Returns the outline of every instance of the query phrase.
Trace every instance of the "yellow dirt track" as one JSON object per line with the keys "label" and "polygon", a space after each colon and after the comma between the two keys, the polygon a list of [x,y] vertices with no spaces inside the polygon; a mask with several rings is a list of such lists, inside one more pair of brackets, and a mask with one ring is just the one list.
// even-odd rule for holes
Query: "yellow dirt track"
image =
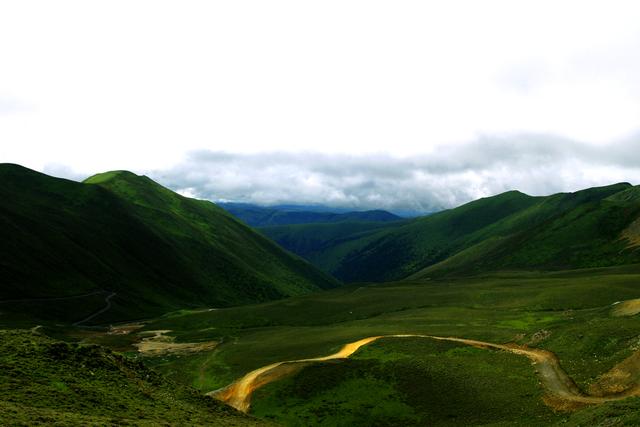
{"label": "yellow dirt track", "polygon": [[365,338],[346,344],[336,353],[323,357],[277,362],[257,369],[248,373],[244,376],[226,387],[206,394],[230,405],[246,413],[249,409],[252,392],[264,385],[283,377],[294,371],[296,365],[303,366],[310,363],[347,358],[363,346],[382,338],[405,338],[414,337],[461,343],[479,348],[501,350],[529,358],[534,366],[543,386],[550,397],[556,402],[553,406],[560,406],[564,403],[569,404],[595,404],[622,399],[627,397],[640,395],[640,384],[634,384],[619,392],[606,395],[590,395],[583,393],[561,367],[558,359],[554,353],[545,350],[520,346],[516,344],[498,344],[462,338],[409,334],[374,336]]}

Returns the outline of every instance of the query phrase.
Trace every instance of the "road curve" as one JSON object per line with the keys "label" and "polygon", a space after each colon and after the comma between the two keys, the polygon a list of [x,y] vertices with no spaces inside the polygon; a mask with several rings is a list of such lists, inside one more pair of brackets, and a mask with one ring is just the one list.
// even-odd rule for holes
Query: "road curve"
{"label": "road curve", "polygon": [[622,399],[627,397],[640,395],[640,385],[636,385],[621,393],[612,394],[603,396],[593,396],[584,394],[562,368],[556,355],[551,352],[545,350],[520,346],[516,344],[498,344],[475,340],[453,337],[445,337],[411,334],[398,334],[367,337],[345,345],[337,352],[328,356],[313,358],[278,362],[256,369],[224,388],[206,394],[228,404],[241,411],[245,412],[249,411],[251,395],[257,389],[292,372],[291,365],[318,362],[349,357],[361,347],[382,338],[422,338],[460,343],[479,348],[501,350],[526,357],[530,359],[547,393],[552,396],[563,401],[587,404],[593,404]]}
{"label": "road curve", "polygon": [[91,320],[101,314],[107,311],[111,308],[111,301],[110,301],[113,297],[117,295],[117,293],[113,292],[111,293],[105,297],[105,301],[106,305],[101,309],[95,312],[89,316],[85,318],[74,323],[73,322],[73,326],[78,326]]}
{"label": "road curve", "polygon": [[[325,361],[335,359],[347,358],[361,347],[382,337],[383,336],[375,336],[362,339],[345,345],[338,352],[331,355],[322,357],[278,362],[262,367],[250,372],[225,388],[208,393],[206,394],[220,400],[241,411],[247,412],[250,406],[250,401],[251,395],[255,390],[268,383],[280,378],[288,373],[287,370],[281,369],[281,375],[274,371],[289,364],[295,364]],[[276,375],[266,379],[266,373],[276,373]]]}

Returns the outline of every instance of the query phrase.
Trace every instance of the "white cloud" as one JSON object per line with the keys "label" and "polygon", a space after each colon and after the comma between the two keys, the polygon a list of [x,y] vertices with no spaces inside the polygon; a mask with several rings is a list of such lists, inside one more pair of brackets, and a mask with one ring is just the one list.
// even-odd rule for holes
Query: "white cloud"
{"label": "white cloud", "polygon": [[500,137],[484,137],[466,144],[436,147],[432,154],[409,157],[395,157],[381,154],[369,155],[326,154],[314,152],[295,153],[279,152],[252,154],[239,154],[209,151],[193,151],[183,163],[166,170],[149,171],[151,177],[172,188],[204,199],[248,202],[267,205],[289,203],[320,204],[357,209],[374,209],[430,211],[453,207],[475,199],[515,189],[534,195],[545,195],[626,181],[640,183],[640,140],[632,139],[603,148],[547,135],[520,134]]}
{"label": "white cloud", "polygon": [[27,105],[22,101],[13,96],[5,94],[0,93],[0,117],[20,113],[24,113],[28,112],[33,111],[33,107]]}
{"label": "white cloud", "polygon": [[[565,144],[566,139],[584,141],[584,146],[604,147],[640,131],[640,57],[636,54],[640,45],[640,4],[635,1],[558,1],[457,0],[442,2],[333,1],[316,2],[251,0],[236,2],[103,1],[28,1],[0,3],[0,94],[8,93],[33,109],[27,114],[0,115],[0,161],[17,162],[43,171],[48,164],[67,165],[73,173],[88,174],[107,169],[168,170],[189,160],[187,153],[197,150],[251,154],[263,152],[345,154],[336,158],[348,163],[349,156],[405,158],[435,156],[446,147],[452,150],[484,135],[532,133],[561,136],[553,144]],[[305,175],[305,188],[323,189],[326,200],[351,200],[338,188],[327,189],[319,177]],[[487,189],[482,182],[501,181],[500,176],[475,176],[464,180],[478,195]],[[245,188],[242,176],[229,170],[221,175],[227,185]],[[460,199],[459,194],[433,188],[448,204]],[[384,164],[372,173],[381,176]],[[288,170],[289,178],[297,177],[295,170]]]}

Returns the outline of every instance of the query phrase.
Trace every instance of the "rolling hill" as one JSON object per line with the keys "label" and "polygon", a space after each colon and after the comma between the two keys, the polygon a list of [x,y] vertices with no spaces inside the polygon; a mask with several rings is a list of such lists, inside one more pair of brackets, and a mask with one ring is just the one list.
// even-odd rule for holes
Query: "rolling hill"
{"label": "rolling hill", "polygon": [[146,177],[123,171],[110,172],[94,176],[81,183],[55,178],[13,164],[2,164],[0,171],[0,313],[12,312],[32,316],[77,322],[106,306],[110,309],[86,322],[103,322],[157,315],[172,309],[188,307],[218,307],[270,300],[336,286],[337,282],[305,261],[290,254],[210,202],[183,197],[163,187]]}
{"label": "rolling hill", "polygon": [[347,282],[381,281],[396,280],[408,277],[412,279],[446,275],[468,275],[480,272],[509,269],[540,270],[610,266],[640,261],[640,251],[634,250],[640,240],[640,188],[625,183],[602,187],[592,188],[572,193],[562,193],[544,197],[534,197],[515,191],[477,200],[456,208],[420,218],[385,224],[371,225],[328,224],[324,225],[268,227],[262,231],[290,250],[303,256],[320,268]]}

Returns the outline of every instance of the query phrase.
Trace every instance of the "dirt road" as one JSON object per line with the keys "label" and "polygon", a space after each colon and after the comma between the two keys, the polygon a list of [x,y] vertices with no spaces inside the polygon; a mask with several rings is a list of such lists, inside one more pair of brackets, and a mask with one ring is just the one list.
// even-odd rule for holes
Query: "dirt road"
{"label": "dirt road", "polygon": [[78,326],[89,321],[103,313],[107,311],[111,308],[111,299],[117,295],[114,291],[107,296],[105,298],[105,307],[95,312],[89,316],[81,320],[74,323],[73,322],[73,326]]}
{"label": "dirt road", "polygon": [[325,361],[335,359],[347,358],[361,347],[382,337],[376,336],[362,339],[345,345],[338,352],[328,356],[306,359],[278,362],[263,367],[250,372],[232,384],[222,389],[208,393],[206,394],[224,402],[237,409],[247,413],[250,406],[250,398],[253,391],[268,383],[276,380],[291,372],[287,365]]}
{"label": "dirt road", "polygon": [[279,362],[268,365],[250,372],[225,388],[207,394],[230,405],[244,412],[249,411],[251,395],[257,389],[271,382],[279,379],[295,371],[296,365],[304,366],[305,364],[349,357],[361,347],[382,338],[405,338],[414,337],[461,343],[479,348],[500,350],[524,356],[530,359],[548,395],[557,402],[566,403],[595,404],[640,395],[640,384],[636,384],[631,387],[627,387],[624,391],[607,395],[587,395],[583,393],[561,367],[558,358],[552,353],[545,350],[521,346],[514,344],[499,344],[454,337],[442,337],[426,335],[404,334],[367,337],[345,345],[337,352],[331,355],[322,357]]}

